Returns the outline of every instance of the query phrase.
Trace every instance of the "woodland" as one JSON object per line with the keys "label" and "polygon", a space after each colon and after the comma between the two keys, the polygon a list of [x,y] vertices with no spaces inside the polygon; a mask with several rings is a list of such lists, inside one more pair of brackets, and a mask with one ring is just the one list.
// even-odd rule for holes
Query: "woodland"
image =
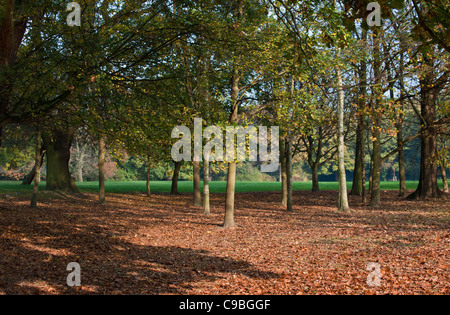
{"label": "woodland", "polygon": [[[447,0],[302,0],[161,1],[80,0],[73,2],[54,0],[0,0],[0,294],[252,294],[450,294],[450,207],[447,175],[450,168],[450,4]],[[211,125],[223,130],[230,126],[280,128],[276,146],[272,138],[269,148],[279,150],[279,166],[276,172],[262,173],[259,168],[266,163],[259,154],[257,161],[238,161],[237,156],[211,160],[206,156],[177,162],[173,157],[174,127],[185,126],[193,131],[195,119],[201,118],[203,131]],[[81,264],[82,285],[68,286],[66,265],[72,261]],[[380,267],[376,286],[368,277],[373,262]],[[126,184],[141,181],[140,190],[126,190]],[[205,144],[218,136],[192,140]],[[336,182],[335,188],[323,190],[327,182]],[[170,191],[160,190],[158,185],[170,186]],[[114,191],[107,191],[115,181]]]}

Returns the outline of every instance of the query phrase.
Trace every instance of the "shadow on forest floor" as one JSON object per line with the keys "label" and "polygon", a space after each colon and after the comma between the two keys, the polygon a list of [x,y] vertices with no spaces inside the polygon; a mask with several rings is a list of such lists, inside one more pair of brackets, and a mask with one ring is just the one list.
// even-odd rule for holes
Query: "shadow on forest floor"
{"label": "shadow on forest floor", "polygon": [[[448,260],[450,220],[448,201],[412,202],[397,197],[395,192],[384,193],[381,208],[371,208],[361,204],[359,197],[349,197],[354,214],[348,215],[336,212],[337,192],[293,192],[294,211],[288,212],[279,205],[280,193],[242,193],[236,195],[236,229],[224,230],[220,228],[223,217],[224,194],[211,195],[211,216],[201,215],[201,208],[192,207],[192,196],[188,194],[175,195],[157,194],[150,197],[140,194],[108,194],[106,205],[98,205],[96,195],[87,193],[82,197],[75,196],[40,199],[39,209],[31,209],[25,196],[10,196],[0,199],[0,294],[278,294],[329,292],[365,293],[374,289],[365,287],[366,272],[364,261],[378,261],[381,257],[396,274],[384,276],[389,286],[379,289],[384,293],[395,293],[391,284],[400,281],[395,275],[404,274],[415,287],[402,289],[404,293],[436,291],[449,292],[443,261]],[[66,268],[71,261],[81,265],[81,288],[67,287],[66,280],[69,273]],[[404,262],[405,257],[412,257],[412,261]]]}

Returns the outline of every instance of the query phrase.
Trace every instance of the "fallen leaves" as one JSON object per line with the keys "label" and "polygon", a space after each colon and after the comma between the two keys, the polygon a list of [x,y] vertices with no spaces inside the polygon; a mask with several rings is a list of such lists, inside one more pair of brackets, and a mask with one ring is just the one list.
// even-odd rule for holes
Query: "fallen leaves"
{"label": "fallen leaves", "polygon": [[[278,206],[280,193],[252,193],[236,195],[236,219],[238,227],[228,230],[222,229],[224,194],[213,195],[211,199],[212,216],[203,216],[200,209],[190,206],[191,195],[154,195],[147,199],[139,195],[109,195],[107,205],[98,206],[95,195],[87,194],[82,198],[47,200],[37,210],[28,208],[28,201],[19,197],[0,202],[0,294],[262,294],[450,294],[449,262],[450,242],[450,226],[449,213],[441,210],[449,208],[449,201],[412,202],[399,199],[394,191],[383,194],[383,206],[376,209],[358,205],[358,199],[350,199],[354,213],[350,215],[335,213],[336,192],[294,192],[294,209],[290,214]],[[81,266],[82,287],[69,288],[66,283],[68,262],[78,262]],[[381,286],[371,288],[366,282],[369,272],[365,269],[370,262],[378,262],[381,267]]]}

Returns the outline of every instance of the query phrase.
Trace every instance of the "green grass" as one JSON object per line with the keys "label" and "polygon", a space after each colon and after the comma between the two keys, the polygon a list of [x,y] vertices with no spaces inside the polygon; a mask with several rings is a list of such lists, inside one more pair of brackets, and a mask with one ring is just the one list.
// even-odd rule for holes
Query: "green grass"
{"label": "green grass", "polygon": [[[140,192],[144,193],[146,190],[146,181],[122,182],[113,182],[106,182],[105,188],[107,193],[129,193]],[[281,183],[277,182],[236,182],[236,192],[252,192],[281,191]],[[18,182],[0,181],[0,193],[5,194],[13,192],[24,192],[31,191],[34,186],[23,186]],[[151,182],[151,188],[152,192],[162,193],[166,193],[170,192],[171,186],[171,181],[158,181],[156,182]],[[81,191],[88,192],[94,192],[98,191],[98,182],[85,182],[77,184]],[[210,182],[210,189],[211,193],[224,193],[226,190],[226,182],[215,182]],[[292,188],[296,191],[307,191],[312,189],[312,182],[294,182]],[[180,181],[178,189],[180,193],[189,193],[193,191],[193,184],[189,181]],[[338,190],[338,182],[320,182],[320,190]],[[398,190],[398,182],[381,182],[381,190]],[[412,190],[417,188],[418,181],[407,181],[407,189]],[[45,183],[41,183],[40,187],[43,191],[45,188]],[[347,187],[351,188],[351,182],[349,182]]]}

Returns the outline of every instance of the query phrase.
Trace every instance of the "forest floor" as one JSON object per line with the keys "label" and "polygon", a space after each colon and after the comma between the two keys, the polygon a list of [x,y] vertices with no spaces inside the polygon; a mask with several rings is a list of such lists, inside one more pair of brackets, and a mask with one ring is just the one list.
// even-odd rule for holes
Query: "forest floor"
{"label": "forest floor", "polygon": [[[376,209],[361,205],[359,197],[350,197],[350,204],[354,212],[349,215],[336,212],[337,191],[316,192],[294,191],[294,210],[288,214],[279,204],[280,193],[241,193],[236,195],[235,219],[238,226],[232,229],[222,230],[224,202],[224,194],[212,194],[210,217],[201,215],[202,209],[192,207],[192,194],[177,195],[157,194],[149,198],[142,194],[108,194],[106,205],[98,205],[96,194],[85,193],[83,197],[49,196],[42,198],[39,209],[30,209],[28,200],[23,196],[5,195],[0,198],[0,294],[183,294],[187,295],[264,294],[286,295],[301,294],[450,294],[450,200],[412,202],[399,198],[394,190],[382,193],[382,206]],[[65,269],[70,262],[78,262],[81,268],[81,287],[68,287],[66,280],[70,272]],[[369,274],[377,272],[367,268],[374,261],[380,268],[379,286],[374,286]]]}

